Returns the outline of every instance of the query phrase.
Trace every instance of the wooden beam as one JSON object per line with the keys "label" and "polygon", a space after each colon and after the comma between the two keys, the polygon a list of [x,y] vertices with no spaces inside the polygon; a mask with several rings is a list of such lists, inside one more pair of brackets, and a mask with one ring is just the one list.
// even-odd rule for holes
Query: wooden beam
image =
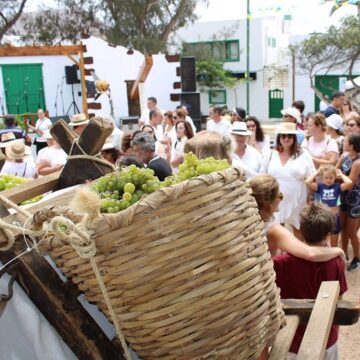
{"label": "wooden beam", "polygon": [[13,188],[8,189],[1,192],[1,195],[5,197],[11,201],[17,204],[21,203],[23,201],[30,199],[34,197],[45,193],[52,190],[56,185],[60,177],[61,171],[39,178],[17,186]]}
{"label": "wooden beam", "polygon": [[[333,324],[336,325],[347,325],[347,326],[355,324],[359,321],[360,308],[360,304],[356,302],[352,302],[344,300],[338,300],[335,313]],[[283,309],[286,315],[297,315],[300,319],[300,323],[304,324],[308,323],[309,319],[315,303],[315,300],[291,299],[281,299],[283,305]]]}
{"label": "wooden beam", "polygon": [[80,77],[82,93],[82,112],[88,116],[87,94],[86,81],[85,76],[84,57],[83,50],[79,51],[80,58],[79,65],[80,73]]}
{"label": "wooden beam", "polygon": [[130,92],[130,98],[131,100],[135,100],[139,98],[139,83],[144,82],[145,82],[148,75],[153,65],[153,59],[151,54],[149,55],[145,55],[145,59],[143,64],[141,68],[140,69],[139,74]]}
{"label": "wooden beam", "polygon": [[286,316],[287,323],[285,327],[280,330],[275,339],[275,341],[271,349],[268,360],[279,360],[286,359],[288,352],[292,342],[299,323],[299,317],[293,315],[290,316]]}
{"label": "wooden beam", "polygon": [[72,61],[73,61],[75,65],[79,67],[79,62],[71,55],[67,54],[66,56]]}
{"label": "wooden beam", "polygon": [[328,338],[333,321],[337,300],[339,295],[340,287],[338,281],[328,281],[322,283],[317,296],[314,307],[307,326],[297,357],[298,360],[320,360],[324,358]]}
{"label": "wooden beam", "polygon": [[61,45],[57,46],[28,46],[22,47],[6,46],[0,47],[0,57],[21,56],[34,56],[57,55],[77,55],[81,51],[86,51],[86,47],[83,45]]}
{"label": "wooden beam", "polygon": [[[89,314],[82,306],[77,298],[80,293],[76,286],[70,281],[64,283],[44,258],[39,255],[36,251],[33,251],[17,259],[15,266],[12,270],[16,272],[20,285],[28,296],[58,333],[73,352],[80,359],[98,360],[103,359],[124,359],[123,352],[121,348],[114,342],[110,341]],[[24,251],[26,247],[24,241],[16,241],[11,251],[0,252],[0,260],[5,263]]]}

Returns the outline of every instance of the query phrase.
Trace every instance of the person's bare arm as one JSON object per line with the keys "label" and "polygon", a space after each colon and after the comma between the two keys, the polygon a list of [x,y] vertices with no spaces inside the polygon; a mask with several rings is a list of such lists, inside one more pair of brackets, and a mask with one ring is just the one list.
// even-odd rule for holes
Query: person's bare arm
{"label": "person's bare arm", "polygon": [[306,179],[305,182],[306,184],[311,190],[316,191],[318,190],[318,184],[316,182],[316,177],[318,176],[319,172],[319,170],[317,171]]}
{"label": "person's bare arm", "polygon": [[37,170],[38,174],[43,176],[51,174],[63,168],[63,165],[59,165],[51,166],[50,162],[46,160],[40,160],[39,164],[37,166]]}
{"label": "person's bare arm", "polygon": [[319,166],[325,164],[330,164],[335,165],[337,161],[337,155],[339,155],[335,152],[330,152],[326,154],[324,158],[322,158],[312,157],[314,162],[316,166]]}
{"label": "person's bare arm", "polygon": [[341,179],[342,181],[342,182],[340,186],[341,191],[343,191],[350,190],[353,186],[353,182],[349,177],[342,173],[343,172],[339,169],[336,170],[337,177]]}
{"label": "person's bare arm", "polygon": [[337,247],[310,246],[304,243],[297,238],[289,231],[284,227],[278,224],[274,224],[268,232],[268,237],[269,247],[274,250],[279,249],[294,256],[310,261],[315,262],[324,262],[339,256],[345,259],[345,256],[343,250]]}

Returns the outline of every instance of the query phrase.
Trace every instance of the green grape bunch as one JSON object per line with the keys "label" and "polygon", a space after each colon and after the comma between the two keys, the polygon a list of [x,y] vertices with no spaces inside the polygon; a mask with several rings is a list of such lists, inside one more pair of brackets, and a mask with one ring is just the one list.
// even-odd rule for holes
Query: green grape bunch
{"label": "green grape bunch", "polygon": [[209,174],[213,172],[220,171],[224,170],[230,167],[230,165],[227,160],[217,160],[213,157],[209,157],[205,159],[198,159],[196,155],[191,152],[184,155],[184,162],[178,166],[179,171],[176,175],[166,178],[160,187],[169,186],[189,179],[205,174]]}
{"label": "green grape bunch", "polygon": [[119,172],[106,175],[98,179],[92,184],[92,189],[101,197],[101,207],[100,211],[104,213],[116,213],[127,208],[138,201],[147,194],[152,193],[161,188],[179,183],[197,176],[223,170],[230,166],[226,160],[217,160],[212,157],[200,160],[192,153],[184,154],[184,162],[179,165],[179,171],[176,175],[168,177],[161,183],[155,175],[153,170],[146,168],[139,168],[134,165],[121,168]]}
{"label": "green grape bunch", "polygon": [[[19,185],[33,181],[30,179],[16,176],[8,175],[1,175],[0,178],[0,191],[1,191],[12,188]],[[43,197],[44,196],[40,195],[33,198],[26,200],[21,203],[21,205],[25,205],[29,204],[34,203],[42,199]]]}
{"label": "green grape bunch", "polygon": [[134,165],[130,165],[129,167],[124,167],[118,172],[110,174],[100,178],[93,183],[92,188],[94,191],[98,193],[101,199],[101,212],[106,213],[116,213],[127,208],[141,199],[143,195],[151,193],[159,189],[160,183],[153,170],[145,168],[139,168]]}

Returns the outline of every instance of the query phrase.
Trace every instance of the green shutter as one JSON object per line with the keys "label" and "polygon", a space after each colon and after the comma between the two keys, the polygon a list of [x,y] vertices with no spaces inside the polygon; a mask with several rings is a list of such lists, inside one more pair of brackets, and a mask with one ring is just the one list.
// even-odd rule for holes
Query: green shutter
{"label": "green shutter", "polygon": [[20,114],[30,112],[35,113],[39,107],[40,108],[46,109],[45,102],[42,69],[42,64],[10,64],[8,65],[1,65],[5,93],[5,97],[7,112],[13,114]]}
{"label": "green shutter", "polygon": [[280,111],[284,108],[283,105],[284,92],[279,89],[269,90],[269,118],[281,118],[282,116],[281,112]]}

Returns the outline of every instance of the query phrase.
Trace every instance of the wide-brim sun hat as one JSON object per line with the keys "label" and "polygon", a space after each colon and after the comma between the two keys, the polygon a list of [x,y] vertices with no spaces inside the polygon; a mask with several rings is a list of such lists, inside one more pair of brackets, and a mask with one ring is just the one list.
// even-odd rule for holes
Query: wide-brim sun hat
{"label": "wide-brim sun hat", "polygon": [[10,146],[6,147],[6,150],[5,150],[7,157],[11,159],[18,160],[23,159],[27,154],[28,156],[30,152],[29,151],[25,145],[23,141],[19,140],[12,142]]}
{"label": "wide-brim sun hat", "polygon": [[249,131],[245,122],[241,122],[237,121],[233,123],[231,130],[231,134],[237,135],[248,136],[252,135],[252,131]]}
{"label": "wide-brim sun hat", "polygon": [[332,128],[336,130],[338,130],[342,129],[343,125],[343,120],[341,116],[337,114],[333,114],[326,118],[326,122],[327,126]]}
{"label": "wide-brim sun hat", "polygon": [[79,113],[81,114],[76,114],[72,117],[71,121],[68,125],[72,127],[83,125],[84,125],[88,124],[89,120],[84,113]]}
{"label": "wide-brim sun hat", "polygon": [[293,107],[291,107],[281,110],[281,114],[284,116],[288,115],[294,118],[295,118],[297,123],[301,123],[302,122],[301,118],[301,114],[299,110]]}
{"label": "wide-brim sun hat", "polygon": [[9,132],[1,134],[0,139],[0,148],[5,148],[9,146],[10,146],[11,143],[20,139],[16,139],[16,138],[13,132]]}
{"label": "wide-brim sun hat", "polygon": [[299,132],[296,128],[296,124],[283,122],[283,123],[278,124],[276,133],[277,135],[284,134],[290,135],[294,134],[295,135],[299,133]]}

